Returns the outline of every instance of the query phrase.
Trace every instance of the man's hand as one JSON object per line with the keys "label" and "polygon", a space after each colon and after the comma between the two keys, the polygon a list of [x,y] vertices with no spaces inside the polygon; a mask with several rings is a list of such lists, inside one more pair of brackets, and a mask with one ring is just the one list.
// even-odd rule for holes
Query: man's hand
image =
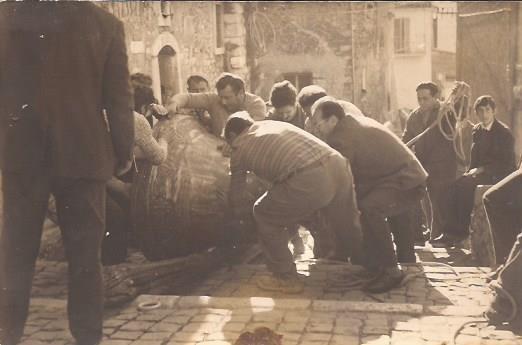
{"label": "man's hand", "polygon": [[126,173],[131,169],[133,162],[133,160],[129,160],[119,165],[116,169],[116,176],[121,176]]}
{"label": "man's hand", "polygon": [[232,148],[231,147],[228,143],[225,142],[224,144],[218,145],[217,149],[221,151],[222,151],[222,155],[225,157],[230,157],[231,155]]}
{"label": "man's hand", "polygon": [[480,174],[484,172],[485,169],[482,167],[477,167],[479,168],[474,168],[465,173],[464,172],[464,176],[470,176],[475,177]]}
{"label": "man's hand", "polygon": [[175,100],[174,97],[170,100],[170,101],[167,107],[168,112],[169,116],[172,116],[178,113],[180,109],[180,107]]}
{"label": "man's hand", "polygon": [[169,111],[163,106],[159,104],[151,103],[147,108],[145,116],[147,117],[154,116],[157,120],[161,120],[166,119],[169,117]]}

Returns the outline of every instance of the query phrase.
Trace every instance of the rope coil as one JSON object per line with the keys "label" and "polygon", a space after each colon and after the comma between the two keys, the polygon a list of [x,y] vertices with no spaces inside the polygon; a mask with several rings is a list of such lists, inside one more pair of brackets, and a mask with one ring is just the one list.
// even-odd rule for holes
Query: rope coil
{"label": "rope coil", "polygon": [[[444,138],[449,141],[452,141],[454,150],[458,158],[462,161],[466,161],[464,146],[461,133],[463,123],[469,116],[469,107],[467,106],[467,102],[471,97],[471,87],[465,82],[456,81],[454,86],[449,96],[440,106],[437,119],[432,123],[422,132],[413,138],[406,144],[408,147],[412,147],[416,143],[430,131],[434,128],[437,127]],[[451,116],[455,117],[456,122],[455,126],[452,122]],[[456,108],[457,104],[459,105],[457,110]]]}

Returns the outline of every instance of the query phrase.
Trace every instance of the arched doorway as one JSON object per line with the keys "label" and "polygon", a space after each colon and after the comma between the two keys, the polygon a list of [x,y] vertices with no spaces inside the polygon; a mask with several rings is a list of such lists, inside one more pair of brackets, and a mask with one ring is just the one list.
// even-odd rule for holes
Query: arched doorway
{"label": "arched doorway", "polygon": [[167,103],[170,98],[175,94],[180,92],[180,88],[178,83],[177,62],[176,51],[170,46],[168,45],[163,47],[160,51],[158,55],[159,73],[160,77],[161,93],[161,99],[163,104]]}
{"label": "arched doorway", "polygon": [[181,75],[180,62],[181,64],[180,50],[179,46],[174,36],[168,32],[162,32],[156,39],[153,44],[151,53],[152,57],[152,74],[154,95],[162,104],[167,104],[171,96],[182,91]]}

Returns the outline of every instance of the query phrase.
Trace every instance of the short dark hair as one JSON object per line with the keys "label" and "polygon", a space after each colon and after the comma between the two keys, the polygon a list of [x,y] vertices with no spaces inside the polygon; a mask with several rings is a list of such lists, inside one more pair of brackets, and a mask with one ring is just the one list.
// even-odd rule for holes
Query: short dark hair
{"label": "short dark hair", "polygon": [[134,87],[134,110],[137,112],[141,112],[141,110],[142,106],[146,106],[152,103],[156,103],[154,97],[152,88],[142,85],[138,85]]}
{"label": "short dark hair", "polygon": [[490,106],[492,110],[495,110],[496,106],[496,104],[494,98],[490,95],[482,95],[475,100],[474,107],[475,111],[480,107]]}
{"label": "short dark hair", "polygon": [[228,86],[229,86],[233,89],[236,94],[240,92],[245,90],[245,84],[243,79],[237,75],[230,73],[222,73],[219,77],[216,83],[216,87],[217,91],[222,90]]}
{"label": "short dark hair", "polygon": [[436,96],[439,94],[439,87],[434,83],[430,81],[431,82],[421,82],[416,88],[417,93],[420,90],[426,90],[430,91],[431,96],[435,97]]}
{"label": "short dark hair", "polygon": [[322,118],[328,119],[332,116],[336,116],[339,120],[345,117],[345,112],[343,108],[339,102],[335,98],[328,96],[321,98],[314,103],[312,107],[312,114],[318,110],[322,110]]}
{"label": "short dark hair", "polygon": [[209,85],[207,79],[206,79],[200,75],[192,75],[188,77],[187,81],[187,85],[189,88],[191,83],[196,83],[203,82],[207,84],[208,87]]}
{"label": "short dark hair", "polygon": [[152,85],[152,79],[150,76],[143,73],[137,72],[139,73],[135,73],[130,76],[131,83],[133,87],[138,86],[146,86],[151,87]]}
{"label": "short dark hair", "polygon": [[224,136],[227,141],[229,140],[232,133],[238,135],[244,130],[252,125],[254,121],[250,115],[245,111],[240,111],[230,115],[226,122],[224,129]]}
{"label": "short dark hair", "polygon": [[295,87],[292,83],[287,80],[283,80],[285,81],[279,82],[274,84],[271,90],[270,97],[270,102],[274,108],[279,108],[285,106],[291,105],[295,105],[296,100],[297,96],[297,91]]}
{"label": "short dark hair", "polygon": [[298,94],[297,99],[301,107],[309,107],[313,105],[317,100],[328,95],[323,88],[318,85],[308,85],[310,86],[303,87]]}

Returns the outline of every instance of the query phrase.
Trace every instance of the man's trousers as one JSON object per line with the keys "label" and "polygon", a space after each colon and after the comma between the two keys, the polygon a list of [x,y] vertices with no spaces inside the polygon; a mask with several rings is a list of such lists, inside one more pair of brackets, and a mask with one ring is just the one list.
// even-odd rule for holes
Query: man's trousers
{"label": "man's trousers", "polygon": [[58,218],[68,264],[68,314],[71,333],[80,344],[95,344],[102,338],[103,290],[100,256],[100,251],[105,225],[105,181],[44,176],[41,172],[13,173],[3,171],[4,227],[0,241],[0,344],[7,345],[17,342],[23,334],[24,325],[27,319],[30,295],[35,264],[39,250],[43,224],[50,194],[55,195]]}
{"label": "man's trousers", "polygon": [[337,239],[347,246],[347,252],[360,256],[361,234],[359,215],[355,195],[351,170],[345,158],[340,155],[333,155],[325,158],[300,171],[286,180],[274,184],[272,188],[257,200],[253,209],[260,240],[266,256],[268,269],[276,275],[295,274],[296,270],[292,256],[288,246],[288,233],[282,229],[288,226],[298,223],[310,217],[317,211],[321,211]]}
{"label": "man's trousers", "polygon": [[443,206],[443,216],[446,220],[443,231],[444,233],[454,237],[464,239],[469,235],[469,227],[471,220],[471,214],[474,202],[474,195],[477,185],[484,185],[494,183],[491,177],[485,174],[481,174],[474,177],[470,175],[461,177],[451,184],[443,197],[444,201]]}
{"label": "man's trousers", "polygon": [[483,199],[493,238],[495,251],[496,263],[500,265],[504,263],[515,241],[517,236],[522,230],[522,169],[519,169],[508,176],[493,186],[484,194]]}
{"label": "man's trousers", "polygon": [[[386,186],[377,185],[358,196],[358,202],[361,213],[361,220],[364,240],[363,247],[366,254],[365,259],[362,264],[372,271],[397,266],[398,256],[401,262],[415,262],[414,243],[414,235],[411,225],[411,210],[418,205],[420,201],[426,194],[426,188],[421,186],[408,190],[402,190]],[[393,246],[392,232],[397,246],[397,254]]]}

